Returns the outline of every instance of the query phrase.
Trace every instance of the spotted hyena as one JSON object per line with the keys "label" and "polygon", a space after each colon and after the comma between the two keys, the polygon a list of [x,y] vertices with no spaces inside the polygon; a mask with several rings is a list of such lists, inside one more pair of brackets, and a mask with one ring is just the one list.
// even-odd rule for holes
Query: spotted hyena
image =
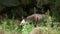
{"label": "spotted hyena", "polygon": [[[31,23],[35,24],[43,22],[46,16],[45,14],[33,14],[27,17],[27,18],[22,20],[20,24],[21,25],[26,25],[24,24],[28,23],[32,24]],[[29,22],[27,22],[27,21],[28,21]]]}

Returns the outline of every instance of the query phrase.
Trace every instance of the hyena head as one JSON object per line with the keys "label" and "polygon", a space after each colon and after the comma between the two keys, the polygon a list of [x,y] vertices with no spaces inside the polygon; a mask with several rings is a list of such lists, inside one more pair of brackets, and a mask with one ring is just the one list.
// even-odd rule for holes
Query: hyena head
{"label": "hyena head", "polygon": [[20,24],[20,26],[22,26],[26,24],[25,18],[24,20],[23,18]]}
{"label": "hyena head", "polygon": [[22,26],[26,25],[27,24],[31,22],[25,19],[22,19],[22,20],[19,25]]}

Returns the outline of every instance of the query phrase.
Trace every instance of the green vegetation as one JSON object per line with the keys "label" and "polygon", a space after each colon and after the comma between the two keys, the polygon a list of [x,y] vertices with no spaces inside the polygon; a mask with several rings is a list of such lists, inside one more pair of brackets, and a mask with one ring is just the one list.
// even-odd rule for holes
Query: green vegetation
{"label": "green vegetation", "polygon": [[[42,14],[48,13],[47,14],[47,18],[48,19],[44,20],[44,23],[42,20],[42,24],[36,24],[37,25],[40,27],[43,27],[41,28],[46,29],[44,27],[48,28],[47,29],[46,33],[47,31],[48,33],[49,34],[60,34],[60,23],[57,22],[60,22],[60,0],[36,0],[38,1],[34,0],[0,0],[0,34],[29,34],[32,29],[34,29],[34,26],[35,24],[29,24],[22,26],[24,27],[20,27],[19,23],[20,25],[20,23],[21,18],[22,20],[22,16],[25,18],[30,15],[35,13],[39,14],[37,13]],[[51,25],[52,21],[56,21],[54,23],[54,27],[51,27]],[[52,16],[52,18],[50,17],[48,16]],[[16,19],[19,18],[20,20]],[[56,25],[59,24],[59,26]],[[42,33],[44,31],[43,29]],[[14,16],[13,18],[11,17]],[[46,20],[46,24],[45,22]],[[35,9],[36,9],[36,10],[35,11]],[[50,11],[47,11],[48,10]],[[6,18],[5,19],[5,17],[6,17]],[[8,17],[8,18],[7,19],[7,17]],[[12,19],[9,19],[10,18]],[[14,20],[14,18],[15,18],[15,19]],[[31,20],[32,20],[32,19],[31,18]],[[28,21],[28,23],[29,23],[29,22]]]}
{"label": "green vegetation", "polygon": [[[0,34],[2,33],[4,33],[4,34],[28,34],[34,28],[34,25],[33,24],[28,24],[23,26],[22,28],[21,27],[19,27],[19,23],[21,22],[18,19],[15,20],[15,19],[3,19],[3,20],[1,20],[2,23],[4,23],[0,25]],[[49,24],[47,23],[48,25],[46,27],[49,29],[47,30],[48,34],[52,34],[55,33],[55,34],[60,34],[60,30],[59,30],[59,27],[58,27],[55,25],[53,28],[50,27],[50,26],[48,26]],[[51,33],[53,31],[53,33]],[[41,26],[44,27],[44,26]],[[46,29],[44,28],[44,29]],[[52,30],[52,29],[54,29]],[[50,21],[49,21],[50,22]],[[51,32],[50,31],[51,31]]]}

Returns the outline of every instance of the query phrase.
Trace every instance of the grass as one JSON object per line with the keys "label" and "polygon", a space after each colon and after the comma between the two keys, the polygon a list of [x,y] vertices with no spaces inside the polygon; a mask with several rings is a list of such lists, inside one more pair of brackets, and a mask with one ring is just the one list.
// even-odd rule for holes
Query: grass
{"label": "grass", "polygon": [[19,22],[20,24],[19,20],[9,19],[3,19],[1,22],[4,24],[0,25],[0,30],[2,30],[4,34],[4,32],[7,34],[11,34],[15,32],[17,34],[19,33],[17,32],[21,32],[21,30],[19,26],[18,28]]}
{"label": "grass", "polygon": [[24,25],[22,30],[22,34],[27,34],[31,31],[34,26],[29,24],[25,25]]}
{"label": "grass", "polygon": [[[20,27],[19,26],[20,21],[18,19],[14,20],[16,19],[4,19],[0,21],[4,24],[2,24],[0,26],[0,34],[28,34],[34,27],[34,25],[32,24],[28,24],[23,26],[22,28]],[[51,34],[52,30],[53,29],[53,30],[55,33],[56,34],[60,34],[60,29],[59,31],[57,26],[54,26],[54,28],[51,28],[49,25],[51,24],[49,24],[50,22],[51,21],[47,21],[47,25],[48,24],[46,27],[50,30],[46,31],[49,33],[47,34]],[[42,25],[42,27],[43,27],[43,26]]]}

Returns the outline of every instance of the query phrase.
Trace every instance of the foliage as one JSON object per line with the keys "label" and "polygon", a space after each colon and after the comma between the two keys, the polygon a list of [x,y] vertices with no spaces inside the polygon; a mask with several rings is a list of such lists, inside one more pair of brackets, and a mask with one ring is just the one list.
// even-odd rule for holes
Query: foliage
{"label": "foliage", "polygon": [[27,34],[31,31],[34,26],[29,24],[25,25],[24,25],[22,30],[22,34]]}
{"label": "foliage", "polygon": [[[0,0],[0,13],[1,13],[0,15],[2,14],[3,11],[3,14],[5,14],[5,11],[7,13],[9,12],[9,16],[11,11],[11,14],[14,14],[14,16],[16,16],[16,17],[21,17],[23,15],[23,16],[26,16],[29,15],[30,12],[32,14],[33,13],[33,9],[31,8],[31,5],[33,8],[34,6],[32,6],[32,5],[36,5],[38,8],[37,8],[38,10],[37,11],[38,13],[44,12],[45,10],[44,10],[43,9],[40,11],[40,9],[39,8],[45,8],[46,9],[47,7],[46,8],[41,5],[47,5],[47,4],[51,4],[49,6],[50,7],[52,12],[49,11],[51,15],[52,14],[53,18],[50,17],[48,17],[50,15],[48,14],[48,16],[47,16],[47,22],[46,25],[48,25],[46,26],[49,29],[48,31],[48,34],[52,34],[50,33],[52,30],[50,30],[50,29],[53,29],[56,34],[60,34],[60,28],[59,27],[58,28],[56,24],[54,26],[53,28],[51,28],[51,25],[50,25],[55,18],[55,20],[60,21],[60,0],[37,0],[37,1],[34,0],[22,0],[22,2],[20,0]],[[14,17],[12,19],[4,18],[3,19],[0,19],[0,22],[4,24],[0,24],[0,34],[2,33],[4,33],[4,34],[28,34],[34,28],[34,25],[33,24],[28,24],[23,26],[22,28],[19,26],[20,21],[17,19],[15,20]],[[27,11],[24,11],[24,8],[29,11],[28,12]],[[30,11],[28,9],[30,9]],[[52,13],[54,13],[54,15]],[[44,25],[44,24],[41,24]],[[6,8],[6,7],[8,7]],[[24,13],[22,14],[22,13]],[[43,23],[45,23],[43,22]],[[36,2],[37,2],[37,3]],[[36,3],[36,4],[35,4]],[[24,5],[24,6],[23,5]],[[23,7],[22,7],[23,6]],[[23,9],[22,8],[23,8]],[[26,8],[27,8],[27,9]],[[31,9],[30,8],[31,8]],[[10,12],[9,11],[10,11]],[[28,13],[29,12],[29,13]],[[5,15],[4,15],[5,16]],[[43,27],[43,26],[42,27]],[[49,31],[50,30],[50,31]]]}
{"label": "foliage", "polygon": [[[28,24],[23,26],[21,30],[21,27],[18,26],[20,22],[19,20],[11,19],[6,19],[6,18],[0,21],[4,23],[1,25],[0,26],[0,33],[9,34],[29,34],[30,31],[34,28],[34,24]],[[48,23],[52,21],[48,21],[47,25],[48,24],[46,27],[48,28],[48,31],[46,31],[50,34],[52,34],[52,32],[56,34],[60,34],[60,30],[57,29],[59,28],[55,25],[52,29],[49,25],[51,25]],[[45,26],[41,26],[43,27]],[[52,30],[53,28],[53,32]],[[44,28],[44,29],[45,29],[46,28]]]}

